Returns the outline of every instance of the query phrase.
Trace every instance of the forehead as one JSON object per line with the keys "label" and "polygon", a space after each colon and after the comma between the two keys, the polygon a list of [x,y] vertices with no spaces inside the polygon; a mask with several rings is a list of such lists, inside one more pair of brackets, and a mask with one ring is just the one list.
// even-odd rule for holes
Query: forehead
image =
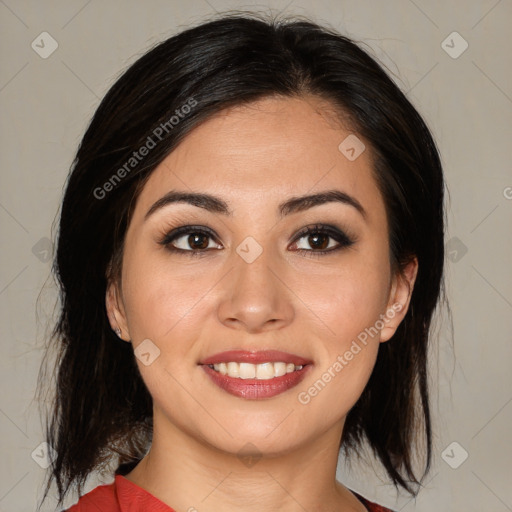
{"label": "forehead", "polygon": [[[353,161],[339,147],[348,136],[356,136],[337,117],[331,105],[314,97],[302,98],[267,98],[253,103],[224,110],[208,119],[191,131],[173,152],[153,171],[138,199],[138,209],[147,211],[151,204],[171,189],[217,193],[233,206],[233,210],[253,204],[257,207],[270,207],[274,197],[277,204],[286,196],[301,195],[336,188],[356,197],[367,210],[374,209],[379,216],[385,209],[373,175],[371,150],[367,145],[362,153]],[[360,137],[354,142],[364,144]],[[354,148],[359,152],[363,146]]]}

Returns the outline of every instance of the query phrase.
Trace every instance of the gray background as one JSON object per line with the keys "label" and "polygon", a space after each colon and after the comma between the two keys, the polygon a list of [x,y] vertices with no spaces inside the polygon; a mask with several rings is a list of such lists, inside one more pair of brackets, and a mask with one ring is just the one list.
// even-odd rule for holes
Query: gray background
{"label": "gray background", "polygon": [[[512,487],[510,483],[512,396],[510,369],[512,350],[512,280],[511,263],[512,177],[510,166],[512,91],[509,30],[512,13],[511,0],[467,1],[396,0],[392,1],[322,0],[265,1],[255,4],[219,0],[163,1],[70,0],[52,1],[0,0],[1,66],[0,76],[1,146],[0,226],[2,237],[0,273],[1,330],[0,467],[0,512],[34,511],[45,471],[34,461],[45,459],[38,408],[33,399],[44,340],[57,294],[49,277],[53,222],[72,157],[95,107],[118,75],[149,47],[184,27],[206,19],[210,13],[231,8],[282,11],[305,15],[319,22],[327,22],[340,31],[368,45],[374,55],[384,63],[430,125],[442,154],[448,188],[447,281],[454,326],[453,344],[447,315],[437,316],[438,339],[432,359],[435,459],[433,468],[416,500],[396,496],[379,469],[356,464],[350,471],[340,462],[339,476],[345,484],[371,498],[403,512],[417,511],[500,512],[512,511]],[[47,59],[40,56],[51,49],[51,40],[41,32],[48,32],[59,46]]]}

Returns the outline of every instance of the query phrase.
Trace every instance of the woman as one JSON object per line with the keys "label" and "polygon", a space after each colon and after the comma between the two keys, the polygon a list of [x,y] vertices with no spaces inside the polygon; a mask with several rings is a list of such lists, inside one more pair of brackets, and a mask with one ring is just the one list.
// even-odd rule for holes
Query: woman
{"label": "woman", "polygon": [[386,511],[335,480],[339,449],[347,458],[367,442],[396,487],[415,495],[431,461],[431,430],[426,367],[430,321],[441,295],[444,254],[443,176],[439,157],[428,128],[411,104],[373,59],[346,37],[304,20],[269,20],[246,14],[226,16],[187,30],[159,44],[130,67],[112,87],[96,111],[78,150],[63,199],[55,267],[61,290],[61,315],[53,336],[59,347],[56,400],[47,428],[47,442],[57,451],[48,483],[56,482],[61,503],[74,486],[81,495],[85,479],[94,471],[115,472],[115,480],[82,496],[69,510],[154,511]]}

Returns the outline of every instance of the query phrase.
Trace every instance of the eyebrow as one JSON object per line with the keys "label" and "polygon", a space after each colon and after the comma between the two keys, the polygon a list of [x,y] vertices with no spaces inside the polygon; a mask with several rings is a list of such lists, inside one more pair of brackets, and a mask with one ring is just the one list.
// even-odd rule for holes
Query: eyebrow
{"label": "eyebrow", "polygon": [[[355,209],[366,219],[367,213],[361,204],[357,199],[342,191],[334,189],[320,192],[316,194],[294,197],[282,203],[278,207],[278,213],[281,218],[288,215],[306,210],[316,206],[332,202],[336,202],[351,206]],[[228,204],[220,198],[206,193],[183,192],[177,191],[170,191],[154,203],[150,208],[145,215],[144,220],[146,220],[157,211],[170,204],[177,203],[186,203],[206,210],[215,213],[231,216],[233,212],[229,208]]]}

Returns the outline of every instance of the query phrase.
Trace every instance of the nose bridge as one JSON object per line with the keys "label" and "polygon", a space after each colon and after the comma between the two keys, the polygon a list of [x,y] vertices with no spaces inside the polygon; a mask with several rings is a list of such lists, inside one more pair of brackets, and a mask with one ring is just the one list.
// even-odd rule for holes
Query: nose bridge
{"label": "nose bridge", "polygon": [[233,256],[235,266],[235,270],[234,274],[236,283],[235,291],[247,293],[254,291],[254,295],[261,295],[261,292],[270,291],[273,274],[271,268],[272,263],[271,252],[269,248],[263,248],[253,237],[249,237],[236,247],[236,255]]}
{"label": "nose bridge", "polygon": [[284,325],[291,319],[292,309],[286,288],[275,275],[280,266],[273,256],[273,251],[260,245],[253,237],[247,237],[233,252],[233,262],[234,268],[228,279],[226,292],[219,307],[219,318],[223,323],[253,331],[263,330],[271,326],[275,327]]}

